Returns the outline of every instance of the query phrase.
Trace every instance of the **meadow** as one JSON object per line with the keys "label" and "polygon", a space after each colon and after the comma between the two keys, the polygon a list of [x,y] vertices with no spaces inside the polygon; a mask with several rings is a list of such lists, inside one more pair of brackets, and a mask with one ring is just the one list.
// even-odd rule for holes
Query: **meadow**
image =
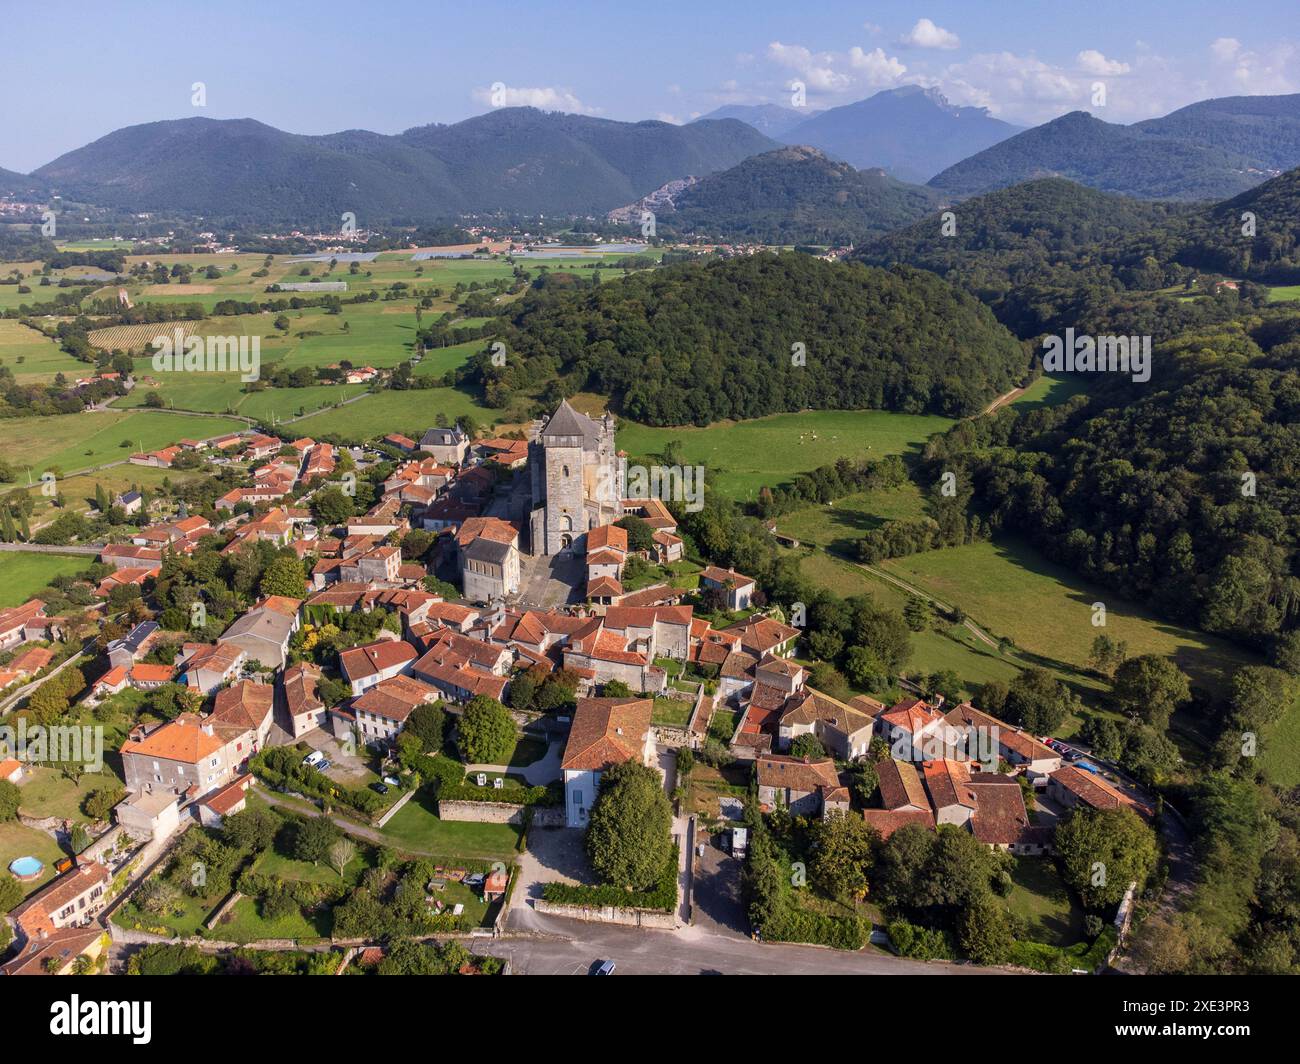
{"label": "meadow", "polygon": [[743,422],[721,422],[705,428],[689,427],[654,428],[623,420],[618,427],[618,444],[635,460],[657,457],[670,441],[679,441],[687,463],[703,465],[711,482],[720,493],[741,501],[753,501],[762,486],[777,486],[796,475],[832,463],[842,457],[855,459],[914,453],[929,435],[943,431],[954,422],[935,415],[914,415],[866,410],[862,411],[808,411],[775,415]]}
{"label": "meadow", "polygon": [[169,445],[182,438],[204,438],[245,429],[244,423],[225,418],[200,416],[160,411],[115,411],[110,410],[44,417],[11,418],[0,421],[0,451],[19,472],[37,477],[45,470],[56,470],[66,475],[111,462],[124,461],[138,449],[151,450]]}
{"label": "meadow", "polygon": [[39,552],[25,552],[5,551],[0,553],[0,609],[11,607],[25,602],[58,575],[71,576],[87,568],[93,559],[84,555],[62,555]]}

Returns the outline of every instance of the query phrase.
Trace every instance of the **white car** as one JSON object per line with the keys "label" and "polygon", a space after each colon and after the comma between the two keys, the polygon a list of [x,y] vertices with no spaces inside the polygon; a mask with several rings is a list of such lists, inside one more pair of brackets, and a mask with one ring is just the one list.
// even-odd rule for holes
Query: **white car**
{"label": "white car", "polygon": [[314,750],[304,758],[302,764],[308,766],[314,767],[324,760],[324,755],[318,750]]}

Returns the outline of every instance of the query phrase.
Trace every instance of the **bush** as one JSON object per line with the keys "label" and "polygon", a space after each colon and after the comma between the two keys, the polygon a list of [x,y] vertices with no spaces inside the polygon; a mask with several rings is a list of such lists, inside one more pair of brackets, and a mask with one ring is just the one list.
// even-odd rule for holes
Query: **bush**
{"label": "bush", "polygon": [[613,885],[590,886],[554,882],[543,885],[542,897],[551,903],[590,907],[603,907],[608,906],[673,912],[677,904],[678,870],[678,848],[673,845],[670,860],[666,861],[655,885],[648,891],[629,891]]}

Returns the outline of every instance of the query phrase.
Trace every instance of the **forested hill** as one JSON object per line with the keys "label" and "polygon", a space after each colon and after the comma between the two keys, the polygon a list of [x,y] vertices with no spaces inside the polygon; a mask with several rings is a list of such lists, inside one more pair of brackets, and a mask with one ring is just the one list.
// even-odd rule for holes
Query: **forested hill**
{"label": "forested hill", "polygon": [[616,409],[629,418],[654,425],[707,424],[802,409],[867,408],[968,416],[1023,380],[1030,362],[1021,346],[976,299],[928,273],[905,268],[890,271],[823,261],[798,252],[676,265],[577,290],[573,284],[547,283],[525,295],[505,321],[506,367],[495,367],[482,355],[474,364],[490,403],[504,407],[519,395],[546,392],[547,399],[588,389],[611,396]]}
{"label": "forested hill", "polygon": [[718,236],[728,240],[778,244],[810,244],[843,245],[860,243],[869,236],[885,233],[918,218],[939,203],[941,195],[923,187],[899,182],[879,172],[858,171],[846,163],[834,161],[815,148],[794,146],[752,157],[731,168],[705,177],[676,197],[673,211],[661,217],[662,224],[683,233]]}
{"label": "forested hill", "polygon": [[930,179],[930,186],[953,195],[973,195],[1040,177],[1061,176],[1095,188],[1144,198],[1179,200],[1212,200],[1238,194],[1265,179],[1269,174],[1252,166],[1252,161],[1216,145],[1199,143],[1174,136],[1150,135],[1132,127],[1108,123],[1079,110],[1012,137],[959,162]]}
{"label": "forested hill", "polygon": [[[1229,201],[1209,207],[1152,203],[1101,192],[1058,178],[1032,181],[972,198],[954,207],[955,233],[945,237],[937,212],[899,231],[871,241],[854,254],[859,260],[884,267],[898,262],[930,270],[978,294],[1013,331],[1025,338],[1070,324],[1102,330],[1108,327],[1169,335],[1189,326],[1227,319],[1242,301],[1260,303],[1264,294],[1250,282],[1293,283],[1300,280],[1300,171],[1291,171]],[[1239,291],[1216,287],[1216,275],[1243,281]],[[1244,235],[1242,214],[1254,213],[1255,236]]]}
{"label": "forested hill", "polygon": [[929,445],[926,455],[936,469],[958,471],[958,481],[975,485],[974,505],[988,516],[992,526],[1028,535],[1048,556],[1136,601],[1149,603],[1167,617],[1245,641],[1265,651],[1300,622],[1300,580],[1295,576],[1300,518],[1300,314],[1277,305],[1237,323],[1194,330],[1156,346],[1154,379],[1144,385],[1110,378],[1062,406],[1026,412],[1013,409],[962,424]]}

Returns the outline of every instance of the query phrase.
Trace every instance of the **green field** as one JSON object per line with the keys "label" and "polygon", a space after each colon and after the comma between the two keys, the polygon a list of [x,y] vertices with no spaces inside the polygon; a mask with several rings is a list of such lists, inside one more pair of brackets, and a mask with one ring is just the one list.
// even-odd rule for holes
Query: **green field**
{"label": "green field", "polygon": [[245,429],[244,423],[224,418],[214,418],[159,411],[85,411],[77,414],[16,418],[0,421],[0,450],[17,469],[37,477],[45,470],[57,470],[66,475],[111,462],[123,461],[139,449],[154,450],[174,443],[181,438],[205,438]]}
{"label": "green field", "polygon": [[1043,375],[1036,380],[1019,396],[1010,404],[1023,411],[1045,406],[1056,405],[1087,390],[1084,378],[1078,375],[1072,376],[1049,376]]}
{"label": "green field", "polygon": [[1279,286],[1270,288],[1268,292],[1268,298],[1270,302],[1300,300],[1300,285],[1292,285],[1288,286]]}
{"label": "green field", "polygon": [[1027,921],[1031,941],[1062,947],[1073,945],[1083,937],[1083,910],[1069,893],[1051,858],[1022,856],[1017,858],[1012,873],[1013,889],[1006,901],[1007,910]]}
{"label": "green field", "polygon": [[[1153,653],[1170,656],[1194,682],[1216,694],[1223,693],[1234,669],[1253,662],[1251,656],[1225,641],[1171,624],[1050,562],[1024,543],[1006,539],[926,552],[881,563],[880,568],[966,611],[972,620],[996,638],[1008,636],[1022,654],[1078,669],[1085,668],[1094,638],[1103,633],[1127,643],[1129,656]],[[1105,628],[1092,625],[1093,603],[1106,603]]]}
{"label": "green field", "polygon": [[841,553],[852,553],[858,540],[868,531],[878,527],[887,520],[915,520],[925,516],[924,496],[912,481],[908,481],[896,490],[856,493],[823,505],[808,506],[780,517],[777,521],[778,531],[803,543],[812,544]]}
{"label": "green field", "polygon": [[87,555],[65,555],[20,551],[2,551],[0,555],[0,608],[8,608],[25,602],[58,575],[72,575],[86,569],[95,559]]}
{"label": "green field", "polygon": [[72,357],[62,350],[56,341],[12,319],[0,319],[0,365],[11,370],[20,383],[32,383],[52,380],[56,374],[63,373],[69,380],[92,375],[93,367]]}
{"label": "green field", "polygon": [[636,460],[658,455],[670,441],[680,441],[687,462],[702,465],[718,491],[736,499],[753,500],[762,486],[776,486],[795,476],[846,457],[855,459],[916,452],[927,437],[952,425],[951,419],[930,415],[913,415],[876,411],[803,411],[738,422],[719,423],[704,429],[693,427],[655,428],[625,421],[618,428],[618,445]]}
{"label": "green field", "polygon": [[360,399],[340,410],[328,410],[295,422],[295,431],[301,435],[320,436],[333,433],[349,443],[366,441],[394,431],[416,436],[435,423],[438,413],[453,421],[464,414],[473,417],[482,427],[489,427],[500,412],[481,406],[471,394],[451,387],[402,391],[386,390]]}

